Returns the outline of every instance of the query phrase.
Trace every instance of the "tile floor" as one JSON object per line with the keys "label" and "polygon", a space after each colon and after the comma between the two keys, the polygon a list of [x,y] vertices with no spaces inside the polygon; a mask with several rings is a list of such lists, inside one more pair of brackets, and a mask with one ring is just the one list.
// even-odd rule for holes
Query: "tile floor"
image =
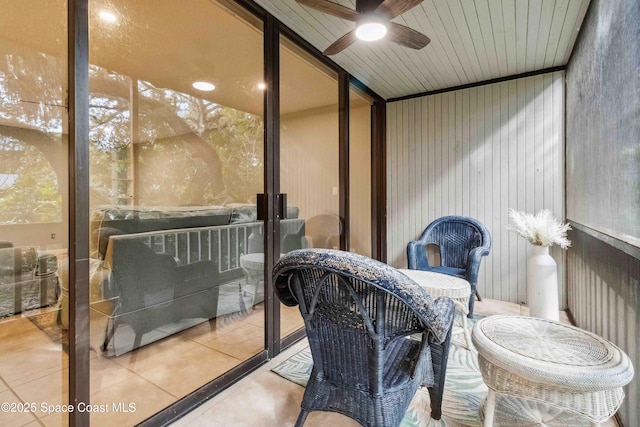
{"label": "tile floor", "polygon": [[[296,344],[251,374],[172,424],[171,427],[228,427],[247,426],[276,427],[293,426],[298,415],[303,394],[305,389],[272,373],[270,369],[306,346],[304,341]],[[474,309],[476,313],[484,315],[503,314],[515,314],[528,315],[528,307],[516,304],[485,299],[477,301]],[[328,426],[355,427],[361,426],[357,422],[340,414],[324,412],[311,412],[305,423],[305,427],[324,427]],[[565,312],[561,312],[561,322],[570,323]],[[615,427],[615,422],[611,420],[602,427]]]}
{"label": "tile floor", "polygon": [[[263,311],[259,304],[251,314],[207,322],[143,348],[115,358],[102,357],[91,351],[91,401],[95,404],[118,402],[136,402],[136,412],[107,413],[92,413],[91,426],[126,426],[138,423],[214,377],[240,363],[245,357],[255,354],[262,346]],[[0,322],[0,402],[43,402],[58,404],[67,400],[68,357],[60,347],[24,316]],[[297,416],[304,389],[270,372],[271,368],[305,346],[305,341],[295,345],[248,376],[174,423],[174,427],[292,426]],[[63,426],[68,424],[65,417],[55,413],[49,415],[40,411],[34,414],[26,413],[0,413],[0,426]],[[527,314],[527,307],[484,299],[476,304],[476,313],[487,315],[500,313],[511,314]],[[359,425],[352,420],[338,414],[316,412],[309,415],[305,427],[338,425],[347,427]],[[300,320],[297,308],[284,310],[282,323],[294,331]],[[568,322],[566,315],[561,320]]]}
{"label": "tile floor", "polygon": [[[216,377],[231,369],[262,350],[264,341],[263,333],[264,315],[263,304],[258,304],[249,313],[234,313],[196,326],[118,357],[104,357],[92,350],[90,356],[91,404],[111,406],[113,402],[136,403],[136,412],[125,412],[91,413],[91,426],[120,426],[135,425]],[[59,342],[54,342],[25,315],[0,320],[0,402],[37,403],[36,413],[0,413],[0,426],[64,426],[68,424],[66,414],[42,412],[40,404],[53,405],[66,404],[68,397],[68,357]],[[287,325],[289,334],[303,325],[297,309],[283,309],[282,324]],[[44,313],[47,309],[29,311],[29,315]]]}

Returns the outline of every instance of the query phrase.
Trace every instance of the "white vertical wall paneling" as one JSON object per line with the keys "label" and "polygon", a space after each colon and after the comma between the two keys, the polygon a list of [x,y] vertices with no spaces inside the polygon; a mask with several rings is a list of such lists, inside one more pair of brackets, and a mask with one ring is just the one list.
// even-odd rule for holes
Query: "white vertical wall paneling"
{"label": "white vertical wall paneling", "polygon": [[[526,209],[526,178],[524,175],[526,159],[526,132],[524,131],[526,127],[526,110],[527,100],[524,96],[520,95],[526,88],[526,82],[522,79],[517,81],[517,87],[516,92],[518,113],[517,114],[517,141],[516,148],[518,153],[517,182],[518,180],[517,199],[517,206],[524,206]],[[519,301],[526,301],[526,288],[525,284],[526,276],[526,265],[520,266],[519,264],[517,280]],[[526,256],[526,242],[522,239],[518,239],[517,243],[518,261]]]}
{"label": "white vertical wall paneling", "polygon": [[[509,181],[509,122],[509,103],[510,99],[509,94],[509,82],[500,84],[500,96],[501,104],[500,111],[501,125],[500,129],[501,133],[500,138],[500,163],[501,167],[500,192],[500,205],[498,222],[501,224],[508,222]],[[500,270],[500,281],[501,283],[508,278],[510,265],[509,258],[509,251],[501,251]],[[502,230],[500,244],[503,248],[508,247],[509,241],[509,234],[506,230]],[[509,293],[501,296],[503,299],[510,300],[514,298],[512,287],[505,290]]]}
{"label": "white vertical wall paneling", "polygon": [[396,118],[398,103],[388,104],[387,118],[388,116],[387,133],[387,187],[388,191],[387,204],[387,234],[389,240],[395,237],[397,222],[395,213],[397,204],[395,186],[398,180],[392,179],[392,173],[396,172],[392,166],[398,164],[395,154],[395,150],[398,144],[397,141],[398,130],[396,125],[398,120]]}
{"label": "white vertical wall paneling", "polygon": [[[406,244],[420,235],[428,223],[443,215],[464,215],[476,218],[485,224],[493,235],[492,253],[483,260],[479,280],[481,296],[519,303],[526,300],[526,262],[530,247],[523,239],[507,230],[509,208],[533,213],[543,208],[550,209],[558,219],[564,219],[564,167],[563,132],[564,72],[548,74],[388,104],[387,141],[388,175],[388,262],[397,267],[406,267]],[[554,247],[551,252],[558,264],[561,305],[565,308],[567,303],[564,290],[564,251]]]}
{"label": "white vertical wall paneling", "polygon": [[469,131],[469,91],[461,92],[462,98],[461,102],[462,106],[462,166],[462,204],[461,209],[463,211],[469,207]]}
{"label": "white vertical wall paneling", "polygon": [[[518,202],[518,152],[517,148],[518,136],[518,125],[517,90],[517,83],[514,79],[508,82],[508,103],[509,105],[507,115],[511,118],[508,122],[508,162],[507,166],[508,172],[507,176],[508,180],[508,186],[507,209],[510,203]],[[518,246],[518,237],[513,233],[508,233],[509,257],[509,263],[507,269],[507,275],[511,271],[512,277],[516,277],[516,283],[519,283],[519,279]],[[518,286],[514,287],[510,287],[509,301],[523,301],[520,297]]]}
{"label": "white vertical wall paneling", "polygon": [[[402,118],[403,136],[401,150],[403,162],[403,165],[409,165],[409,149],[414,144],[410,144],[409,135],[409,109],[407,103],[402,106]],[[411,224],[405,220],[410,217],[409,212],[413,208],[412,204],[399,203],[401,210],[401,218],[406,219],[402,222],[403,226],[398,237],[400,239],[402,235],[406,235],[409,231]],[[409,175],[405,172],[410,172],[405,166],[404,173],[401,173],[400,189],[399,194],[402,198],[402,200],[409,200],[411,199],[409,191]]]}
{"label": "white vertical wall paneling", "polygon": [[[435,97],[426,97],[429,107],[429,111],[427,123],[429,128],[428,146],[429,162],[428,160],[429,172],[429,180],[427,186],[429,194],[435,194],[435,184],[437,180],[435,178],[435,147],[436,135],[435,130],[437,127],[435,124],[435,113],[436,109],[435,102]],[[429,210],[428,209],[429,216],[423,219],[423,223],[428,223],[428,219],[435,217],[435,201],[431,198],[427,198],[428,202]]]}

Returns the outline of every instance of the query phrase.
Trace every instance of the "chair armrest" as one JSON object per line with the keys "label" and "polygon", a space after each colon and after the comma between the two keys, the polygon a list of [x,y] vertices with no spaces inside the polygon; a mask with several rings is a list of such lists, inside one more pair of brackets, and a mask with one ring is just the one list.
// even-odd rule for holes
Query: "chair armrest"
{"label": "chair armrest", "polygon": [[428,313],[420,313],[424,323],[425,316],[428,320],[425,325],[428,330],[430,331],[433,338],[429,342],[440,344],[444,342],[452,329],[455,311],[455,305],[452,299],[445,297],[440,297],[433,301],[431,309]]}
{"label": "chair armrest", "polygon": [[466,271],[467,281],[472,284],[477,282],[478,273],[482,257],[489,254],[489,248],[482,246],[474,248],[470,252],[467,261]]}
{"label": "chair armrest", "polygon": [[418,270],[428,270],[431,268],[428,261],[426,249],[426,244],[420,241],[410,241],[407,246],[407,252],[408,268]]}

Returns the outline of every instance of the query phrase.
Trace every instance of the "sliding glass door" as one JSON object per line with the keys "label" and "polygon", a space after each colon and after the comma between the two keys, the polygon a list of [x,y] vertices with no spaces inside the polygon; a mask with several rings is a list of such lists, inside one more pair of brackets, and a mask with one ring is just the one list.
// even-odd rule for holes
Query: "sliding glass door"
{"label": "sliding glass door", "polygon": [[0,3],[0,403],[0,425],[66,425],[68,413],[54,410],[68,404],[69,336],[60,324],[59,299],[64,297],[69,245],[68,139],[67,88],[67,2],[63,0],[40,2],[7,0]]}
{"label": "sliding glass door", "polygon": [[[303,322],[297,307],[288,308],[271,299],[265,255],[277,248],[276,256],[300,248],[340,248],[344,243],[346,186],[344,165],[340,166],[340,120],[338,73],[279,33],[278,24],[248,2],[239,2],[254,11],[252,15],[232,0],[124,0],[32,1],[5,0],[0,12],[0,401],[11,403],[36,402],[35,410],[0,414],[1,425],[69,425],[69,399],[89,399],[92,409],[75,420],[89,418],[90,425],[158,425],[244,375],[281,349],[283,337],[290,343],[302,335]],[[364,157],[367,141],[367,103],[351,93],[351,138],[359,141],[350,154]],[[258,219],[256,194],[287,193],[287,217]],[[351,209],[364,222],[368,171],[361,170],[350,188],[359,197]],[[353,249],[369,254],[365,222]],[[83,71],[88,71],[88,110],[76,93],[84,93]],[[267,76],[280,90],[265,96]],[[88,140],[78,125],[88,115]],[[73,33],[67,30],[68,11],[74,20]],[[267,228],[280,230],[279,240],[268,234]],[[89,38],[83,31],[87,4]],[[77,62],[67,71],[69,51]],[[77,218],[89,206],[88,220]],[[68,88],[69,75],[79,80]],[[88,58],[81,53],[88,42]],[[84,340],[88,320],[89,341]]]}
{"label": "sliding glass door", "polygon": [[237,9],[231,11],[214,1],[91,0],[89,57],[90,173],[90,258],[91,404],[120,405],[113,411],[91,413],[91,425],[133,425],[145,419],[265,350],[264,293],[258,292],[263,281],[249,262],[254,252],[261,252],[264,242],[263,223],[256,218],[256,194],[263,192],[264,161],[263,150],[263,39],[261,22]]}
{"label": "sliding glass door", "polygon": [[[288,211],[286,220],[280,221],[281,233],[281,253],[299,248],[322,248],[339,249],[342,224],[339,214],[339,114],[337,74],[297,48],[284,37],[280,38],[280,192],[287,194]],[[304,325],[297,307],[290,308],[281,305],[280,333],[283,338]]]}

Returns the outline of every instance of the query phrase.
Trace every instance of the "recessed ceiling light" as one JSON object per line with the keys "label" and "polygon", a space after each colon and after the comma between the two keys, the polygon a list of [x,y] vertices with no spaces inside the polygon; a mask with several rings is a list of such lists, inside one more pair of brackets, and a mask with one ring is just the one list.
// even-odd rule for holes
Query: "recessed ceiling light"
{"label": "recessed ceiling light", "polygon": [[356,35],[360,40],[367,41],[373,41],[378,40],[382,38],[386,35],[387,29],[384,20],[376,15],[371,15],[366,17],[359,21],[356,30]]}
{"label": "recessed ceiling light", "polygon": [[215,89],[215,85],[211,83],[202,81],[198,81],[193,83],[192,86],[196,89],[203,91],[212,91]]}
{"label": "recessed ceiling light", "polygon": [[267,89],[266,88],[266,84],[261,82],[261,83],[258,84],[258,89],[263,90]]}
{"label": "recessed ceiling light", "polygon": [[99,12],[99,17],[104,21],[109,23],[113,23],[117,21],[117,16],[112,12],[105,10],[103,10]]}

